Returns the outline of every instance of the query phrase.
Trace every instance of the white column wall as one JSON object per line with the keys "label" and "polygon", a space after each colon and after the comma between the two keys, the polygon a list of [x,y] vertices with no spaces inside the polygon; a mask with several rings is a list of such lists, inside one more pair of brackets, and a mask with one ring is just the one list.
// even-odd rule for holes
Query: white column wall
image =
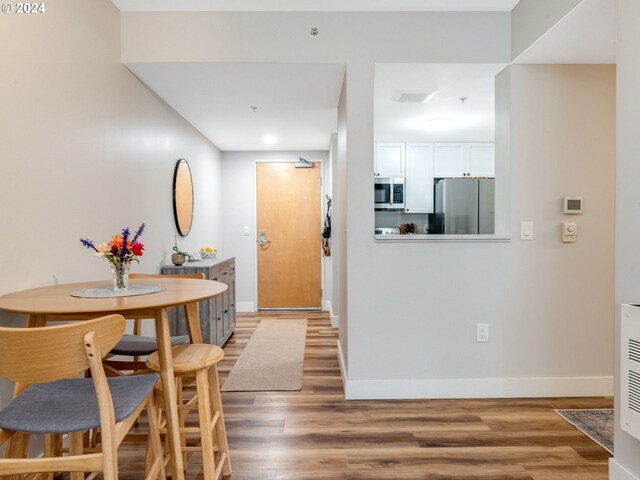
{"label": "white column wall", "polygon": [[635,0],[618,0],[618,23],[619,33],[617,49],[617,114],[616,213],[616,273],[615,277],[616,329],[615,336],[616,340],[615,361],[616,368],[615,427],[615,456],[611,463],[610,478],[614,480],[625,480],[640,479],[640,441],[619,428],[620,396],[620,305],[626,303],[638,303],[640,298],[640,221],[640,191],[638,187],[640,180],[640,162],[637,155],[640,150],[640,139],[638,135],[638,126],[640,122],[640,65],[638,61],[638,51],[640,47],[640,3]]}

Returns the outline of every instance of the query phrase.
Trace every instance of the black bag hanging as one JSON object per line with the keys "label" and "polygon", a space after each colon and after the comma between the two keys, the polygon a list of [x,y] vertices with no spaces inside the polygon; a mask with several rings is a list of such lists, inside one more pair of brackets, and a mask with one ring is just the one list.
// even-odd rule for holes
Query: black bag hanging
{"label": "black bag hanging", "polygon": [[327,211],[324,223],[324,228],[322,232],[322,245],[323,251],[325,256],[329,257],[331,254],[330,248],[331,228],[331,199],[327,196]]}

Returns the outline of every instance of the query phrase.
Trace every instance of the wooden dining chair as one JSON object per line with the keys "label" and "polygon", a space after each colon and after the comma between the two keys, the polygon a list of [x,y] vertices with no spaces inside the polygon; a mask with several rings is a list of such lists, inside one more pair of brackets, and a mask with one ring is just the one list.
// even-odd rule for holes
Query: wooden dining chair
{"label": "wooden dining chair", "polygon": [[[157,351],[156,337],[141,335],[141,318],[134,318],[133,334],[125,334],[108,354],[129,357],[133,358],[129,360],[117,360],[109,358],[104,361],[107,374],[113,376],[126,375],[128,371],[134,374],[149,373],[144,361],[140,357],[149,355]],[[140,278],[181,278],[202,279],[206,278],[203,273],[189,274],[178,274],[168,275],[133,273],[128,277],[133,280]],[[200,322],[196,303],[195,307],[185,306],[185,316],[190,334],[194,331],[192,321]],[[191,343],[189,335],[171,336],[171,346]]]}
{"label": "wooden dining chair", "polygon": [[[122,336],[127,322],[121,315],[111,315],[90,320],[49,327],[27,328],[0,328],[0,376],[15,383],[14,398],[0,413],[0,445],[5,444],[5,458],[0,459],[0,479],[21,479],[23,474],[58,472],[71,472],[70,480],[85,479],[84,472],[102,472],[104,480],[118,480],[117,448],[146,405],[149,422],[148,448],[154,461],[150,462],[143,478],[147,480],[165,478],[163,456],[158,427],[156,408],[153,397],[153,388],[159,378],[157,374],[113,378],[107,379],[101,362],[102,352],[110,350]],[[26,458],[28,439],[30,434],[44,434],[48,437],[69,434],[68,456],[52,456],[59,454],[58,449],[45,448],[45,458]],[[100,448],[85,453],[82,440],[85,431],[100,428],[102,441]],[[87,369],[91,370],[91,378],[78,378]],[[95,473],[87,478],[95,478]]]}

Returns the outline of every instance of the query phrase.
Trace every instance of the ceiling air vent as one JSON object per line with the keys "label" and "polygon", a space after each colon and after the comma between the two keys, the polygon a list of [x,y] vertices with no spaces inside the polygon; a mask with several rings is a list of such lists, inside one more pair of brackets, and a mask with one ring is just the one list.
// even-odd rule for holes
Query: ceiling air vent
{"label": "ceiling air vent", "polygon": [[392,100],[396,102],[409,103],[425,103],[431,99],[438,91],[432,89],[420,90],[412,89],[414,90],[404,89],[396,92],[392,98]]}

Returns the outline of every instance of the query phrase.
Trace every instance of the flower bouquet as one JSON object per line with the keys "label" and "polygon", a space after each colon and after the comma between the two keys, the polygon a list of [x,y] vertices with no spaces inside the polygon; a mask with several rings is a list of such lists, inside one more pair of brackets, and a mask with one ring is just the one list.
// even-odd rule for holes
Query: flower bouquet
{"label": "flower bouquet", "polygon": [[139,262],[138,257],[143,256],[144,245],[138,241],[145,227],[143,222],[134,235],[132,239],[129,228],[124,228],[121,234],[117,234],[112,237],[111,241],[107,243],[95,244],[90,240],[86,239],[80,239],[81,243],[88,248],[94,250],[94,255],[101,257],[108,261],[112,271],[114,291],[126,290],[128,287],[128,280],[130,265],[132,261]]}

